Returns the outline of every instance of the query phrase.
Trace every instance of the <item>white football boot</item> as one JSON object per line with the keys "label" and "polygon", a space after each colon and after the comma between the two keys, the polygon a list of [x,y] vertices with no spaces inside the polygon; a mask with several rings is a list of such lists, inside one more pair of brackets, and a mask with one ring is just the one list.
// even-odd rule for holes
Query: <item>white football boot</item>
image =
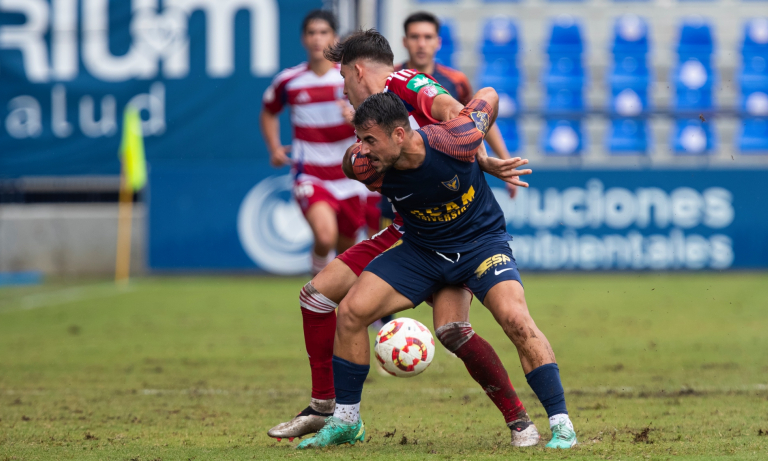
{"label": "white football boot", "polygon": [[281,423],[269,430],[267,435],[280,441],[284,438],[288,438],[291,442],[295,438],[318,432],[325,424],[326,418],[333,415],[335,407],[335,399],[322,400],[312,399],[310,405],[289,421]]}
{"label": "white football boot", "polygon": [[528,447],[537,445],[540,439],[540,436],[536,427],[526,413],[525,418],[519,419],[507,424],[511,431],[511,445],[517,447]]}

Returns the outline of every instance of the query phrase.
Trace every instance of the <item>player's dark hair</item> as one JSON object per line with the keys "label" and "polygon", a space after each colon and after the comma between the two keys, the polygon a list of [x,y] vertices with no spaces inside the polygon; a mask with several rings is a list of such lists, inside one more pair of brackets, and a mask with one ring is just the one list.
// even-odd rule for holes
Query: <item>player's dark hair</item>
{"label": "player's dark hair", "polygon": [[324,55],[327,60],[345,65],[354,62],[359,59],[367,59],[381,64],[393,66],[394,60],[394,55],[386,38],[373,28],[366,30],[358,30],[325,50]]}
{"label": "player's dark hair", "polygon": [[321,20],[326,21],[334,32],[335,34],[337,31],[337,22],[335,17],[332,12],[318,9],[309,12],[305,17],[302,23],[302,34],[306,33],[310,22],[314,20]]}
{"label": "player's dark hair", "polygon": [[413,23],[423,22],[427,22],[431,23],[435,26],[437,34],[439,34],[441,26],[440,22],[436,16],[428,12],[420,11],[421,12],[416,12],[407,17],[404,23],[404,32],[407,36],[408,30],[408,26]]}
{"label": "player's dark hair", "polygon": [[356,109],[352,124],[359,129],[367,129],[375,125],[379,125],[389,136],[397,126],[406,127],[410,127],[408,111],[399,96],[391,92],[377,93],[370,96]]}

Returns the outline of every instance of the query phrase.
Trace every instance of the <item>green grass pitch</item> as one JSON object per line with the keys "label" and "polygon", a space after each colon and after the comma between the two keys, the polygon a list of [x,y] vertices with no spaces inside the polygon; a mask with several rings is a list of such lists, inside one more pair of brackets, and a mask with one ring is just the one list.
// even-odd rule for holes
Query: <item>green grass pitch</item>
{"label": "green grass pitch", "polygon": [[[768,459],[768,274],[722,274],[685,274],[567,275],[523,274],[531,313],[552,344],[559,360],[569,408],[581,445],[570,451],[553,452],[542,447],[515,449],[509,446],[509,433],[500,415],[459,362],[438,345],[435,361],[424,374],[408,380],[371,374],[363,397],[362,414],[367,427],[367,442],[305,453],[293,449],[297,443],[277,442],[265,436],[268,428],[301,410],[309,399],[309,372],[296,296],[305,278],[215,277],[151,278],[133,280],[127,289],[119,290],[109,282],[74,280],[51,282],[38,287],[0,288],[0,460],[142,460],[327,459],[391,460],[558,459]],[[546,415],[524,380],[515,349],[486,310],[476,302],[470,316],[475,329],[495,347],[545,441],[550,437]],[[431,309],[424,305],[402,314],[431,325]]]}

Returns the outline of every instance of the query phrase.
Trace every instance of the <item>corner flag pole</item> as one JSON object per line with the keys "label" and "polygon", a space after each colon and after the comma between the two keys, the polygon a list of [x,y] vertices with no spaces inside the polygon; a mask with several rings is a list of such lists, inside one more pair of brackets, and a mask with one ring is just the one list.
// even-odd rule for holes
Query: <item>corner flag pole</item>
{"label": "corner flag pole", "polygon": [[118,223],[117,246],[115,276],[115,282],[124,284],[128,282],[130,271],[131,238],[133,197],[133,191],[127,179],[126,169],[124,165],[121,169],[118,212]]}
{"label": "corner flag pole", "polygon": [[119,154],[121,161],[121,170],[118,215],[118,229],[115,274],[115,282],[124,284],[128,282],[130,273],[131,234],[132,224],[133,196],[135,192],[141,190],[147,183],[147,171],[140,115],[135,108],[129,106],[125,109],[123,121],[123,134]]}

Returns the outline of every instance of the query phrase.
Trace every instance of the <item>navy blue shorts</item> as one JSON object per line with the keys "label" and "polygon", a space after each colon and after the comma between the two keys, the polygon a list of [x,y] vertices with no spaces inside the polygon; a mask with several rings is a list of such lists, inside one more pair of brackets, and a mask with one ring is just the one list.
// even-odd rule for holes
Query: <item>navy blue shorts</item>
{"label": "navy blue shorts", "polygon": [[421,303],[430,295],[446,285],[466,285],[482,303],[489,290],[499,282],[513,280],[522,283],[518,269],[510,247],[507,241],[500,240],[482,245],[471,251],[464,253],[442,253],[426,249],[410,243],[405,239],[400,239],[391,247],[372,261],[365,269],[381,278],[411,301],[415,306]]}

